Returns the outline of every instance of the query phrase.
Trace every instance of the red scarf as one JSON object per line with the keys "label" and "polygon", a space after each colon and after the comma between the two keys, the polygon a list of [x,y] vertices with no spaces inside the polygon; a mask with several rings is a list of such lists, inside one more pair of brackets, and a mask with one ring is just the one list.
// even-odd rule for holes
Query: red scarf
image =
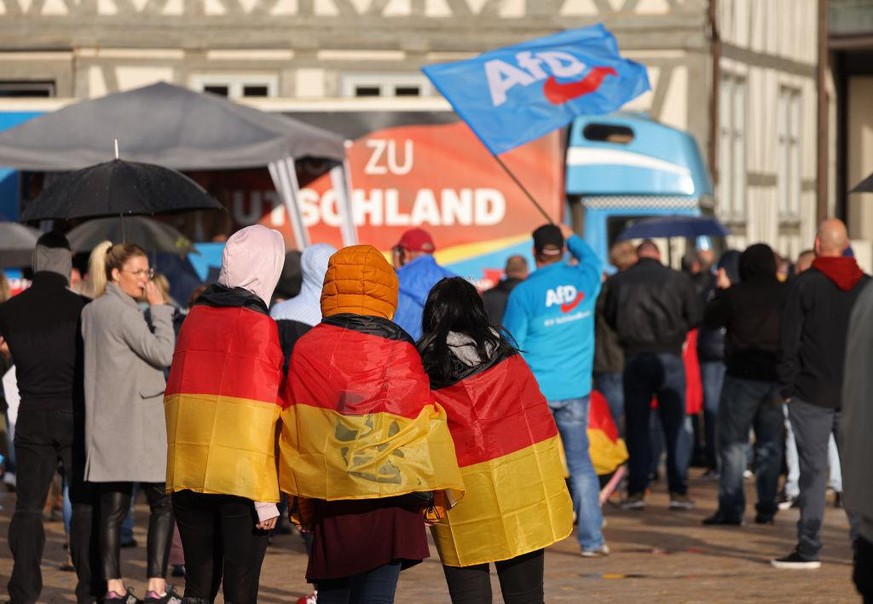
{"label": "red scarf", "polygon": [[853,257],[816,257],[812,263],[812,267],[820,271],[832,281],[843,291],[849,291],[857,284],[864,274]]}

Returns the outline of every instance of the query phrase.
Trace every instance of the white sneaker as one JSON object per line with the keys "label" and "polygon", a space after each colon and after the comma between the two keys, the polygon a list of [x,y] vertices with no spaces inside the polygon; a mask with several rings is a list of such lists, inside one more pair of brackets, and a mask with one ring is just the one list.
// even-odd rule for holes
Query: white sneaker
{"label": "white sneaker", "polygon": [[607,544],[605,542],[601,547],[589,550],[581,550],[581,557],[591,558],[604,557],[610,555],[610,550]]}

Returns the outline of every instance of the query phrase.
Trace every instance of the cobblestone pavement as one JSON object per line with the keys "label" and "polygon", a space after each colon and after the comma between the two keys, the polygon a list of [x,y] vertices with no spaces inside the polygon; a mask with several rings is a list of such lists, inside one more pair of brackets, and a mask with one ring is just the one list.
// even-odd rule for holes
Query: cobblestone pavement
{"label": "cobblestone pavement", "polygon": [[[717,483],[692,478],[689,492],[698,505],[693,511],[669,512],[663,484],[656,484],[644,512],[629,512],[607,505],[604,513],[608,522],[605,533],[613,554],[606,558],[582,559],[573,536],[549,548],[546,555],[546,602],[702,602],[708,604],[724,602],[766,602],[817,603],[860,602],[851,583],[851,550],[848,540],[848,521],[843,511],[828,506],[823,533],[822,569],[811,571],[789,571],[772,569],[768,560],[788,553],[793,548],[798,510],[781,511],[774,526],[758,526],[751,522],[743,527],[702,527],[701,520],[716,508]],[[303,578],[306,561],[302,540],[296,535],[279,535],[273,540],[263,568],[259,602],[266,604],[291,603],[310,590]],[[432,547],[432,558],[402,573],[396,599],[397,604],[425,604],[449,602],[440,564]],[[63,560],[63,525],[59,522],[47,523],[47,541],[43,565],[45,587],[41,602],[75,602],[72,592],[75,580],[73,573],[58,570]],[[141,546],[123,550],[123,573],[142,596],[144,588],[146,506],[141,503],[138,509],[136,537]],[[4,593],[12,566],[6,538],[9,518],[14,505],[14,493],[0,493],[0,536],[0,593]],[[746,482],[749,501],[754,501],[752,482]],[[494,579],[495,601],[499,602],[499,587]]]}

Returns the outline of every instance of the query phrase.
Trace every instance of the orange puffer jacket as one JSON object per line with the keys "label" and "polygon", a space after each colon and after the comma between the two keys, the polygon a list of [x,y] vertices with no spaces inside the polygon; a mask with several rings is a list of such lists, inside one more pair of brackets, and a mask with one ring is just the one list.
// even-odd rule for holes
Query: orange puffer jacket
{"label": "orange puffer jacket", "polygon": [[371,245],[357,245],[341,249],[330,258],[321,297],[322,314],[324,318],[343,313],[379,317],[391,320],[396,310],[398,295],[398,282],[395,272],[381,252]]}

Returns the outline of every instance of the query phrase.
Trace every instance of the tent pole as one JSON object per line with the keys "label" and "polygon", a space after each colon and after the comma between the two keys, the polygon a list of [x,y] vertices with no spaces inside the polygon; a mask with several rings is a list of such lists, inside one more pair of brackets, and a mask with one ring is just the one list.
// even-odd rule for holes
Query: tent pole
{"label": "tent pole", "polygon": [[342,239],[345,246],[355,245],[358,243],[357,228],[353,211],[351,194],[352,190],[349,167],[346,161],[333,166],[329,171],[337,205],[338,212],[341,223],[341,229]]}
{"label": "tent pole", "polygon": [[275,187],[282,198],[291,227],[298,249],[302,250],[309,245],[308,236],[298,204],[299,196],[299,187],[296,177],[293,159],[288,158],[269,163],[268,168]]}

